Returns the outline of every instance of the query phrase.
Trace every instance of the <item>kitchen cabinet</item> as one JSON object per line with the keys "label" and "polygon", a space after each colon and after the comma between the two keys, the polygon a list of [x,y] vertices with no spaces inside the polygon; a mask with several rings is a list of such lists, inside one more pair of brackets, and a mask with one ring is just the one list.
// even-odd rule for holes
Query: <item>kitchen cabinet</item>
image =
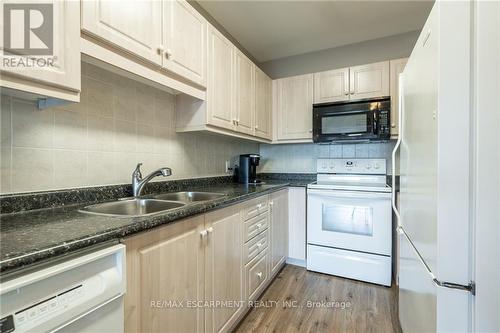
{"label": "kitchen cabinet", "polygon": [[390,124],[391,128],[390,130],[391,138],[397,139],[399,132],[399,75],[403,72],[408,59],[409,58],[401,58],[401,59],[390,60],[390,91],[391,101]]}
{"label": "kitchen cabinet", "polygon": [[[1,75],[0,86],[4,88],[9,88],[33,94],[43,97],[52,97],[75,102],[79,102],[79,95],[81,87],[80,46],[80,6],[79,2],[65,0],[63,1],[47,1],[53,5],[53,53],[47,56],[48,62],[54,64],[49,67],[29,68],[29,70],[23,70],[18,67],[8,67],[4,60],[0,65],[0,71]],[[2,93],[8,92],[2,88]],[[1,10],[5,10],[3,4]]]}
{"label": "kitchen cabinet", "polygon": [[273,103],[275,118],[274,122],[276,134],[275,141],[302,142],[307,142],[312,141],[312,116],[313,94],[313,74],[307,74],[275,80],[273,83]]}
{"label": "kitchen cabinet", "polygon": [[163,1],[164,12],[163,29],[163,43],[161,51],[163,58],[163,66],[167,69],[191,81],[199,84],[205,87],[206,81],[206,48],[207,22],[203,16],[186,1],[182,0],[177,0],[173,1]]}
{"label": "kitchen cabinet", "polygon": [[332,70],[316,73],[314,73],[314,104],[335,102],[349,99],[349,68],[344,68],[340,69]]}
{"label": "kitchen cabinet", "polygon": [[[204,309],[181,307],[180,302],[204,299],[205,278],[204,255],[205,239],[199,236],[204,230],[204,216],[197,216],[127,238],[123,242],[126,246],[127,291],[124,308],[126,333],[153,332],[204,332]],[[173,301],[170,305],[161,304],[162,301]]]}
{"label": "kitchen cabinet", "polygon": [[262,138],[272,140],[272,80],[261,70],[256,66],[254,66],[255,70],[255,135]]}
{"label": "kitchen cabinet", "polygon": [[[243,290],[243,275],[242,250],[243,246],[240,214],[241,206],[237,205],[209,213],[205,217],[205,224],[207,233],[204,237],[206,242],[205,259],[205,290],[206,300],[211,301],[239,301],[244,299]],[[244,304],[240,307],[232,306],[211,307],[205,308],[205,328],[206,332],[217,332],[226,331],[238,320],[238,315],[245,310]]]}
{"label": "kitchen cabinet", "polygon": [[277,273],[285,262],[288,252],[288,188],[271,194],[269,199],[270,215],[270,245],[271,243],[270,275],[273,276]]}
{"label": "kitchen cabinet", "polygon": [[233,107],[234,98],[233,97],[233,63],[234,55],[232,43],[213,27],[209,25],[208,32],[208,75],[207,98],[208,124],[223,128],[232,130],[234,126],[234,120],[238,117]]}
{"label": "kitchen cabinet", "polygon": [[255,121],[255,65],[240,51],[234,48],[234,94],[235,120],[234,118],[235,131],[247,134],[253,135],[255,131],[254,125]]}
{"label": "kitchen cabinet", "polygon": [[121,49],[126,52],[158,65],[162,64],[163,41],[162,40],[162,1],[131,1],[83,0],[82,5],[81,27],[84,32],[98,39]]}
{"label": "kitchen cabinet", "polygon": [[384,61],[365,65],[350,67],[349,70],[349,81],[350,99],[353,100],[385,96],[389,96],[390,93],[389,88],[389,61]]}

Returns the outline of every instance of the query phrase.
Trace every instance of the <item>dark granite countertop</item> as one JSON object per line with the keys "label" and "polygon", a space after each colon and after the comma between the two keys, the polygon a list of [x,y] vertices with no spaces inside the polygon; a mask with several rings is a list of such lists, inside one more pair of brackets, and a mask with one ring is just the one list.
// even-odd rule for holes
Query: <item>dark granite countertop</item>
{"label": "dark granite countertop", "polygon": [[78,212],[78,209],[89,203],[71,204],[63,206],[38,209],[0,215],[0,272],[4,273],[12,270],[26,267],[53,257],[65,254],[97,244],[122,238],[122,237],[191,216],[227,206],[281,189],[288,186],[304,186],[306,181],[298,179],[286,182],[286,177],[270,178],[265,179],[266,185],[256,186],[247,186],[230,183],[217,183],[195,187],[190,187],[189,190],[198,191],[223,192],[228,195],[223,198],[211,201],[192,204],[163,213],[142,217],[125,218],[94,215]]}

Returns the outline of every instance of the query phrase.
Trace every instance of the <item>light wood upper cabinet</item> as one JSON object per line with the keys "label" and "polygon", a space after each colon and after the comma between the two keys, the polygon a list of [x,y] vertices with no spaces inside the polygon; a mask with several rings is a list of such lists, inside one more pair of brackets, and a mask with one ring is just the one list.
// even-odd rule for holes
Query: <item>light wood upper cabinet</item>
{"label": "light wood upper cabinet", "polygon": [[207,94],[208,124],[228,129],[233,129],[236,116],[233,106],[233,46],[230,41],[214,28],[209,25],[208,32],[208,79]]}
{"label": "light wood upper cabinet", "polygon": [[162,52],[163,48],[162,33],[162,2],[142,0],[134,1],[129,0],[123,1],[91,0],[84,0],[82,3],[82,19],[81,23],[83,31],[97,38],[113,45],[127,52],[159,65],[162,65]]}
{"label": "light wood upper cabinet", "polygon": [[399,134],[399,75],[403,72],[408,59],[409,58],[401,58],[401,59],[390,60],[390,86],[391,106],[390,121],[391,131],[390,129],[391,138],[397,138]]}
{"label": "light wood upper cabinet", "polygon": [[313,93],[313,74],[308,74],[276,80],[273,85],[273,105],[276,118],[275,126],[276,126],[276,140],[312,140],[312,115]]}
{"label": "light wood upper cabinet", "polygon": [[[236,205],[210,213],[205,216],[205,220],[207,233],[206,240],[205,263],[205,290],[206,300],[211,301],[238,301],[243,300],[243,273],[242,250],[243,245],[240,213],[241,205]],[[206,332],[216,332],[227,331],[235,322],[240,312],[244,311],[244,307],[239,308],[227,306],[218,308],[211,307],[205,308]]]}
{"label": "light wood upper cabinet", "polygon": [[254,125],[255,121],[255,75],[254,70],[255,65],[241,52],[234,47],[234,101],[236,116],[234,120],[235,124],[235,130],[242,133],[253,135],[255,131]]}
{"label": "light wood upper cabinet", "polygon": [[[79,2],[66,0],[62,1],[44,1],[44,3],[53,3],[53,50],[51,55],[47,55],[47,60],[53,64],[49,67],[31,68],[26,70],[21,67],[9,67],[3,62],[0,63],[0,71],[1,75],[0,86],[31,93],[73,101],[79,101],[79,94],[81,87],[80,46],[80,6]],[[0,10],[0,15],[4,15],[4,8],[3,3],[7,4],[12,1],[3,1]],[[5,61],[9,58],[5,56]]]}
{"label": "light wood upper cabinet", "polygon": [[270,240],[271,248],[271,276],[276,274],[281,266],[286,260],[288,252],[288,188],[271,194],[269,203],[270,207],[270,220],[271,242]]}
{"label": "light wood upper cabinet", "polygon": [[349,68],[340,69],[314,73],[314,104],[333,102],[341,101],[349,99]]}
{"label": "light wood upper cabinet", "polygon": [[152,307],[152,302],[165,300],[182,302],[204,299],[204,244],[200,234],[204,229],[204,220],[203,215],[188,219],[128,238],[123,241],[126,246],[127,270],[127,293],[125,297],[125,333],[154,332],[204,332],[204,308],[173,307]]}
{"label": "light wood upper cabinet", "polygon": [[265,139],[272,139],[272,80],[261,70],[255,65],[255,135]]}
{"label": "light wood upper cabinet", "polygon": [[390,92],[389,89],[389,61],[382,62],[352,67],[349,68],[350,99],[353,100],[385,96],[389,96]]}
{"label": "light wood upper cabinet", "polygon": [[163,59],[163,66],[167,69],[179,75],[203,86],[206,84],[206,44],[207,22],[202,15],[184,0],[168,0],[163,2],[164,13],[163,20],[163,47],[162,51]]}

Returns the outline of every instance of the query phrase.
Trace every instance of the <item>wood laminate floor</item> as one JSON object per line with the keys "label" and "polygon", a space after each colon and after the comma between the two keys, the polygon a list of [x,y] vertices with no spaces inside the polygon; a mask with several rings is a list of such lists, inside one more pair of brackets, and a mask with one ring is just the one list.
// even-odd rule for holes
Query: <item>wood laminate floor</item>
{"label": "wood laminate floor", "polygon": [[290,265],[286,265],[238,327],[234,330],[239,333],[248,332],[400,332],[397,316],[397,290],[395,286],[390,288],[308,271],[304,268]]}

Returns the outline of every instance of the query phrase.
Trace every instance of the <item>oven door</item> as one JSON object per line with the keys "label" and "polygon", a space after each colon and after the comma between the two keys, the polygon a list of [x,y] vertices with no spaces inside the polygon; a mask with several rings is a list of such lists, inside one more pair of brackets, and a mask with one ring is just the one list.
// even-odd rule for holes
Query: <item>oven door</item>
{"label": "oven door", "polygon": [[391,193],[345,191],[337,190],[310,190],[308,192],[307,220],[308,244],[359,251],[363,252],[390,256],[392,248],[392,238]]}

